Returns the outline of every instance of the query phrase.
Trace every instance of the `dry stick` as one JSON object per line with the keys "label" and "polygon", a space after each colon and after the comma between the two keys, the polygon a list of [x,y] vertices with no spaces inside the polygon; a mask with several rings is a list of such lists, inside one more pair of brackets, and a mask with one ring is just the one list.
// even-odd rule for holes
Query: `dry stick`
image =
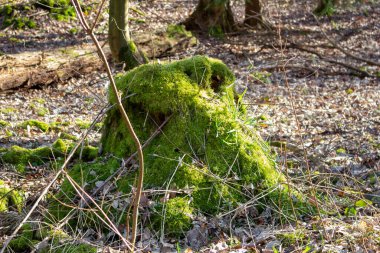
{"label": "dry stick", "polygon": [[[289,93],[290,98],[290,102],[292,110],[296,123],[297,129],[300,134],[301,138],[300,138],[302,150],[303,150],[304,159],[306,164],[306,168],[308,173],[308,180],[311,186],[312,184],[311,175],[311,171],[309,162],[307,158],[307,155],[302,133],[301,128],[301,126],[296,114],[296,111],[294,102],[294,98],[289,86],[287,75],[285,69],[286,71],[286,66],[287,62],[285,62],[283,66],[283,71],[285,82],[285,84]],[[320,209],[318,201],[316,196],[316,192],[314,188],[312,188],[312,192],[315,203],[318,213],[320,219],[322,220],[321,210]],[[280,51],[283,56],[284,49],[280,30],[279,29],[278,33],[280,41]],[[325,233],[325,228],[323,225],[323,229]]]}
{"label": "dry stick", "polygon": [[[142,147],[139,140],[127,115],[121,101],[120,95],[117,89],[111,70],[104,53],[93,31],[93,30],[96,25],[96,23],[93,24],[92,28],[89,27],[80,6],[78,0],[71,0],[73,4],[81,24],[84,29],[92,39],[94,43],[98,50],[98,53],[106,68],[106,71],[111,84],[111,86],[116,98],[116,103],[120,112],[122,117],[133,140],[137,149],[138,156],[139,162],[139,174],[136,193],[132,219],[132,236],[131,243],[134,250],[136,238],[138,217],[138,210],[142,191],[144,172],[144,165]],[[102,3],[101,7],[104,5]]]}
{"label": "dry stick", "polygon": [[90,195],[74,180],[68,175],[68,173],[64,171],[65,172],[63,172],[68,180],[74,188],[75,190],[86,203],[88,199],[92,202],[105,218],[105,221],[97,212],[93,212],[96,216],[113,230],[115,234],[119,235],[119,236],[123,241],[124,242],[128,249],[132,251],[132,249],[130,245],[128,245],[128,241],[121,234],[118,229],[113,223],[102,209]]}
{"label": "dry stick", "polygon": [[93,31],[97,23],[99,18],[105,2],[105,0],[102,0],[101,4],[100,2],[100,8],[99,6],[98,11],[95,19],[91,28],[92,32]]}
{"label": "dry stick", "polygon": [[342,47],[338,45],[335,41],[330,38],[323,29],[320,23],[318,18],[314,15],[313,16],[314,18],[318,24],[322,33],[326,39],[330,42],[330,44],[343,53],[352,58],[356,60],[365,62],[370,65],[376,66],[380,66],[380,63],[378,62],[373,61],[369,59],[354,55]]}
{"label": "dry stick", "polygon": [[[324,56],[318,52],[304,47],[300,45],[293,41],[291,42],[289,42],[288,47],[290,47],[298,49],[318,56],[321,60],[331,63],[336,64],[342,66],[346,68],[354,71],[361,74],[362,77],[376,77],[376,76],[371,74],[366,71],[360,69],[354,66],[350,65],[349,64],[334,60],[330,58],[328,58]],[[356,57],[352,55],[348,55],[355,59],[358,59]],[[360,59],[363,61],[365,61],[365,59]],[[337,49],[339,49],[338,46]]]}
{"label": "dry stick", "polygon": [[[172,116],[173,115],[169,115],[165,120],[156,130],[145,142],[142,146],[143,150],[147,145],[149,145],[152,140],[160,133],[162,129],[167,123]],[[98,192],[104,188],[108,182],[118,174],[122,174],[124,168],[119,168],[119,169],[105,180],[91,195],[91,196],[95,196]],[[58,225],[56,225],[55,229],[61,229],[75,214],[76,210],[74,210],[74,211],[70,213],[64,218],[61,221]],[[125,162],[125,164],[128,164],[137,154],[137,152],[134,152]],[[46,242],[49,238],[49,236],[47,236],[39,243]],[[84,207],[84,205],[80,205],[80,209]],[[36,251],[37,250],[33,250],[32,253]],[[90,129],[91,131],[91,126]],[[86,198],[85,201],[86,203]]]}
{"label": "dry stick", "polygon": [[302,46],[297,44],[293,42],[292,42],[288,45],[290,46],[297,49],[313,54],[317,55],[320,59],[325,61],[331,63],[335,64],[340,65],[348,69],[350,69],[361,74],[361,76],[366,77],[375,77],[375,76],[369,73],[351,65],[338,61],[326,57],[322,55],[318,52],[307,48],[302,47]]}

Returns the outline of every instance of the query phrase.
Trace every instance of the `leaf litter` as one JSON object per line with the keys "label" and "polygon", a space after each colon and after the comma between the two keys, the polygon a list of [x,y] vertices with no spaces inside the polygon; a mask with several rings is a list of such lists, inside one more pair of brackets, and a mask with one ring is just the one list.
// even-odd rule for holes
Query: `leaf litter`
{"label": "leaf litter", "polygon": [[[241,92],[246,91],[244,101],[249,108],[250,116],[247,122],[258,131],[273,147],[278,156],[279,168],[291,176],[294,182],[303,185],[304,189],[317,188],[329,197],[327,203],[338,210],[336,217],[325,216],[283,224],[274,224],[271,220],[271,210],[258,211],[253,207],[238,217],[226,216],[216,219],[201,216],[195,217],[193,229],[189,231],[184,239],[165,238],[165,244],[159,248],[159,239],[146,227],[138,245],[144,250],[175,252],[179,244],[185,251],[219,252],[377,252],[380,247],[379,221],[380,187],[379,177],[380,159],[380,91],[378,80],[379,67],[365,64],[349,57],[333,46],[322,33],[324,32],[342,47],[350,50],[355,54],[374,61],[379,61],[378,49],[380,40],[379,25],[380,6],[377,2],[353,3],[349,7],[340,9],[331,17],[322,17],[317,21],[311,14],[313,7],[308,1],[267,1],[264,10],[265,15],[274,26],[273,30],[245,30],[219,40],[200,35],[198,45],[167,59],[173,60],[196,54],[204,54],[222,59],[234,72],[237,77],[237,89]],[[106,106],[105,100],[107,81],[104,73],[95,73],[62,83],[39,89],[21,90],[14,93],[0,95],[0,120],[10,122],[10,126],[0,129],[0,142],[2,147],[18,145],[30,148],[51,143],[64,131],[78,137],[84,131],[74,123],[78,120],[91,122],[99,111]],[[38,26],[37,30],[6,30],[0,38],[3,53],[10,54],[32,50],[45,50],[52,47],[79,46],[88,40],[80,30],[75,36],[68,32],[71,28],[78,27],[77,21],[59,22],[35,9]],[[132,11],[131,16],[137,19],[131,21],[132,36],[164,29],[169,24],[183,21],[195,6],[197,1],[154,1],[154,5],[148,1],[131,1],[132,6],[142,13]],[[23,189],[31,196],[49,181],[47,176],[51,173],[42,166],[25,177],[16,174],[13,168],[3,166],[0,175],[1,179]],[[15,127],[20,123],[31,118],[50,123],[57,122],[70,122],[59,130],[46,133],[32,127],[25,130]],[[324,60],[318,54],[346,63],[372,73],[371,77],[360,77],[350,69]],[[100,38],[106,39],[107,13],[100,20],[98,31]],[[232,1],[238,22],[242,20],[244,8],[240,1]],[[115,206],[122,207],[130,200],[106,195],[107,200]],[[92,130],[88,138],[90,143],[97,144],[101,133]],[[292,43],[316,50],[317,54],[297,49]],[[46,114],[38,113],[40,108],[45,108]],[[19,40],[8,43],[11,36]],[[145,22],[136,22],[138,17]],[[311,183],[308,178],[309,173],[312,177]]]}

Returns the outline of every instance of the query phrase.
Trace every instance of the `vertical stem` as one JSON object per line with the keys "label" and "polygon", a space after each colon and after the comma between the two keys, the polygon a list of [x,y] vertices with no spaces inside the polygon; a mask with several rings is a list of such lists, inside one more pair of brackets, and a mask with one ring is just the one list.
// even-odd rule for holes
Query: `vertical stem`
{"label": "vertical stem", "polygon": [[[134,198],[133,212],[132,221],[132,237],[131,239],[132,249],[134,249],[136,240],[138,217],[138,211],[142,190],[143,185],[144,169],[144,161],[142,147],[140,142],[135,132],[127,114],[122,104],[119,92],[118,92],[112,73],[106,57],[96,37],[93,32],[93,28],[89,27],[85,19],[78,0],[71,0],[76,10],[79,19],[83,27],[86,31],[93,41],[97,49],[99,55],[104,64],[111,86],[116,98],[116,103],[118,108],[130,134],[135,144],[137,150],[139,162],[139,173],[136,194]],[[92,27],[95,27],[95,23]]]}
{"label": "vertical stem", "polygon": [[113,58],[118,62],[125,63],[125,70],[129,70],[135,68],[141,64],[149,62],[148,61],[144,54],[140,51],[138,49],[131,38],[129,30],[128,20],[129,0],[110,0],[109,3],[109,31],[108,33],[109,37],[108,39]]}

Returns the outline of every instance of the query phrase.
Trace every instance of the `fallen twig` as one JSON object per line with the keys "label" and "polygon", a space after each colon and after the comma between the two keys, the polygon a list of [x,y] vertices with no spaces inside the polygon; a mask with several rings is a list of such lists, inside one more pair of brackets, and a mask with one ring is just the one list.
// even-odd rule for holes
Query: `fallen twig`
{"label": "fallen twig", "polygon": [[330,38],[322,28],[322,27],[318,19],[314,14],[313,16],[318,24],[321,31],[324,36],[330,43],[330,44],[338,50],[350,57],[356,60],[365,62],[370,65],[376,66],[380,66],[380,63],[378,62],[373,61],[369,59],[354,55],[342,47],[338,45],[335,41]]}
{"label": "fallen twig", "polygon": [[288,46],[291,47],[313,54],[319,57],[320,59],[330,63],[336,64],[342,66],[355,72],[359,74],[360,74],[361,77],[375,77],[375,76],[367,72],[349,64],[334,60],[330,58],[328,58],[324,56],[318,52],[314,50],[307,48],[304,47],[293,42],[290,42]]}

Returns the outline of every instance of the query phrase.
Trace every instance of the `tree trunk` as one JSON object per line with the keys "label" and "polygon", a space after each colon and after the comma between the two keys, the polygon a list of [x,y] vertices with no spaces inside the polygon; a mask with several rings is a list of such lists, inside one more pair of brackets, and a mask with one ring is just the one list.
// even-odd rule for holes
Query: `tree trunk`
{"label": "tree trunk", "polygon": [[190,16],[184,23],[187,29],[192,30],[197,30],[206,31],[212,35],[215,35],[234,31],[235,24],[232,11],[230,5],[230,0],[199,0],[198,4],[194,12]]}
{"label": "tree trunk", "polygon": [[127,70],[132,69],[141,64],[148,63],[147,59],[143,53],[139,51],[134,42],[130,39],[128,20],[129,0],[110,0],[109,13],[109,42],[112,55],[115,61],[120,62],[124,62],[126,65],[125,69]]}
{"label": "tree trunk", "polygon": [[249,26],[254,27],[261,23],[262,23],[261,9],[261,5],[260,0],[246,0],[245,3],[245,18],[244,23]]}
{"label": "tree trunk", "polygon": [[319,0],[319,3],[317,7],[314,11],[315,14],[321,16],[330,16],[334,13],[335,9],[336,4],[337,6],[338,1],[336,0]]}

